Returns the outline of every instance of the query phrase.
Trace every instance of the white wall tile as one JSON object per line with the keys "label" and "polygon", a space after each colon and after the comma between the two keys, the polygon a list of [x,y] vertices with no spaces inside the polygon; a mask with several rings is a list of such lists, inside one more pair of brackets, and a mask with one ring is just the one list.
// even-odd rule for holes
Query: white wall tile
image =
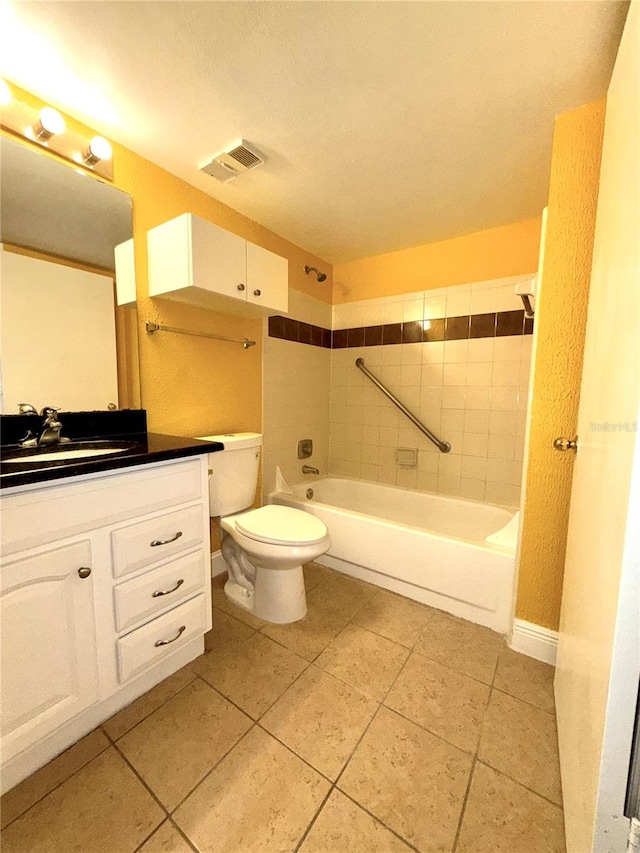
{"label": "white wall tile", "polygon": [[441,422],[441,429],[443,433],[454,432],[452,431],[461,432],[464,430],[465,414],[465,409],[445,409],[442,411]]}
{"label": "white wall tile", "polygon": [[490,287],[478,290],[472,290],[470,309],[470,314],[476,314],[493,313],[496,311],[497,297],[497,288],[493,287]]}
{"label": "white wall tile", "polygon": [[444,363],[467,363],[469,360],[469,341],[467,340],[444,341]]}
{"label": "white wall tile", "polygon": [[517,505],[514,501],[514,487],[507,483],[487,481],[486,485],[485,494],[485,500],[490,503],[508,506],[513,506]]}
{"label": "white wall tile", "polygon": [[493,361],[492,385],[499,386],[512,386],[519,385],[520,377],[520,361]]}
{"label": "white wall tile", "polygon": [[466,386],[467,382],[467,370],[468,366],[466,362],[464,363],[445,363],[443,373],[443,386]]}
{"label": "white wall tile", "polygon": [[486,484],[484,479],[480,480],[461,477],[460,496],[467,499],[478,501],[484,501]]}
{"label": "white wall tile", "polygon": [[465,408],[470,409],[487,409],[490,407],[491,393],[491,386],[469,386],[466,391],[465,400]]}
{"label": "white wall tile", "polygon": [[475,433],[489,433],[490,412],[487,410],[479,410],[466,410],[464,420],[464,432]]}
{"label": "white wall tile", "polygon": [[516,361],[520,362],[522,358],[522,336],[505,336],[495,338],[494,349],[494,361],[500,362],[503,361]]}
{"label": "white wall tile", "polygon": [[486,457],[488,449],[488,435],[483,433],[464,433],[463,444],[463,454],[466,456],[473,456]]}
{"label": "white wall tile", "polygon": [[511,460],[515,459],[516,436],[495,434],[489,435],[488,456],[494,459],[506,459]]}
{"label": "white wall tile", "polygon": [[467,290],[462,292],[452,292],[447,294],[446,307],[446,317],[464,316],[470,314],[471,304],[471,291]]}
{"label": "white wall tile", "polygon": [[517,413],[506,411],[492,411],[490,415],[489,432],[493,435],[498,435],[515,436],[518,422]]}
{"label": "white wall tile", "polygon": [[398,467],[396,478],[396,482],[397,486],[415,490],[417,483],[417,470],[413,468]]}
{"label": "white wall tile", "polygon": [[470,386],[487,386],[491,384],[493,375],[493,366],[492,362],[474,362],[468,364],[467,384]]}
{"label": "white wall tile", "polygon": [[446,315],[446,296],[431,296],[428,291],[424,298],[423,313],[424,320],[444,318]]}
{"label": "white wall tile", "polygon": [[444,341],[440,342],[427,342],[423,344],[422,351],[422,364],[435,364],[444,362]]}
{"label": "white wall tile", "polygon": [[484,457],[474,456],[465,456],[462,457],[462,466],[461,471],[462,477],[472,479],[485,481],[488,460]]}
{"label": "white wall tile", "polygon": [[403,322],[420,321],[423,319],[423,298],[405,298],[403,301],[403,313],[402,318]]}
{"label": "white wall tile", "polygon": [[465,407],[466,387],[450,385],[442,388],[442,408],[448,408],[459,409]]}
{"label": "white wall tile", "polygon": [[401,377],[400,386],[415,386],[420,387],[421,381],[421,365],[403,365],[401,369]]}
{"label": "white wall tile", "polygon": [[516,386],[495,386],[491,392],[491,410],[509,410],[513,411],[517,409],[519,398],[519,388]]}
{"label": "white wall tile", "polygon": [[385,299],[383,303],[383,323],[388,324],[399,323],[403,321],[403,304],[402,297],[398,299]]}
{"label": "white wall tile", "polygon": [[497,290],[496,311],[502,311],[518,310],[523,308],[523,304],[520,296],[515,293],[515,284],[511,284],[499,287]]}
{"label": "white wall tile", "polygon": [[469,363],[482,362],[492,362],[494,357],[494,338],[479,338],[477,339],[470,339],[468,343],[468,357]]}
{"label": "white wall tile", "polygon": [[447,474],[453,476],[461,476],[462,464],[462,455],[452,453],[440,454],[438,458],[439,462],[438,467],[438,474]]}
{"label": "white wall tile", "polygon": [[421,491],[431,492],[433,493],[437,492],[438,484],[438,475],[434,472],[426,472],[418,471],[417,478],[417,489]]}
{"label": "white wall tile", "polygon": [[446,474],[438,473],[437,489],[438,493],[446,495],[457,496],[460,494],[461,486],[461,478],[458,476],[453,476]]}

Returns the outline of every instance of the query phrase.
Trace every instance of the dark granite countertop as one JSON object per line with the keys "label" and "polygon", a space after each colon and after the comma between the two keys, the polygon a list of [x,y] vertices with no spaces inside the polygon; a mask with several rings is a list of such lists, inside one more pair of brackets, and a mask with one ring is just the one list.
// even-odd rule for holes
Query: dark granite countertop
{"label": "dark granite countertop", "polygon": [[[218,451],[224,449],[224,445],[217,442],[206,442],[197,439],[151,433],[141,434],[140,433],[107,437],[110,442],[131,445],[127,450],[110,455],[37,463],[37,455],[19,462],[5,463],[0,459],[0,489],[12,487],[51,481],[81,475],[124,468]],[[2,447],[2,456],[19,452],[19,447],[6,445]],[[100,439],[92,439],[96,447],[100,447]],[[42,452],[51,451],[52,447],[41,447]],[[73,444],[63,446],[64,449],[73,449]]]}
{"label": "dark granite countertop", "polygon": [[[44,419],[42,415],[1,415],[0,420],[0,489],[26,485],[175,459],[224,450],[224,445],[217,442],[208,442],[193,438],[147,433],[146,410],[118,410],[114,411],[61,412],[59,418],[65,443],[22,449],[19,444],[28,435],[39,435],[43,427]],[[109,454],[38,462],[38,455],[50,452],[58,447],[62,450],[73,450],[80,447],[109,449],[115,446],[126,446],[126,450]],[[10,456],[15,456],[28,453],[28,458],[15,462],[4,461]]]}

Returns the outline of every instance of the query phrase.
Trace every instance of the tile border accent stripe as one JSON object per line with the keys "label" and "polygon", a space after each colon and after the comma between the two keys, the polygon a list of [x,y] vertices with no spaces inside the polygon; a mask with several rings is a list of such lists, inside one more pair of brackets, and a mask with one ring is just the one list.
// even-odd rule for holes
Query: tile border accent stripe
{"label": "tile border accent stripe", "polygon": [[331,330],[279,315],[268,317],[268,333],[270,337],[331,349],[457,340],[474,339],[533,334],[533,318],[526,318],[523,309],[515,310],[399,323]]}

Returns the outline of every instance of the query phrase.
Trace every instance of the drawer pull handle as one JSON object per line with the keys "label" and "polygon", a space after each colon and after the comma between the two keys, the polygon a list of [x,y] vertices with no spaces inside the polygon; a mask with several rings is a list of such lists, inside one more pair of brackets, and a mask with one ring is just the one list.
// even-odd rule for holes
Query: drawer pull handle
{"label": "drawer pull handle", "polygon": [[159,640],[154,643],[155,647],[161,647],[172,643],[178,640],[186,629],[185,624],[179,628],[176,636],[169,640]]}
{"label": "drawer pull handle", "polygon": [[150,546],[155,547],[164,545],[169,544],[179,539],[183,535],[182,531],[178,531],[172,538],[164,540],[155,540],[151,541]]}
{"label": "drawer pull handle", "polygon": [[153,592],[152,597],[154,598],[163,596],[174,592],[179,589],[180,586],[184,583],[184,579],[179,579],[174,587],[168,590],[164,591],[157,591]]}

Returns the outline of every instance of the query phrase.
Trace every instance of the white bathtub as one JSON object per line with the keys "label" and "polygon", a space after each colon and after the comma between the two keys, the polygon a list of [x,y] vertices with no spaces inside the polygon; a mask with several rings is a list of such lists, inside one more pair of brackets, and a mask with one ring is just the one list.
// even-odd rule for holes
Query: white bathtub
{"label": "white bathtub", "polygon": [[[501,535],[502,545],[486,542],[486,538],[505,528],[514,517],[514,511],[494,505],[418,492],[357,480],[326,477],[292,487],[292,493],[277,491],[270,494],[269,502],[297,507],[312,513],[324,521],[331,535],[332,548],[317,562],[506,634],[510,625],[515,565],[517,520]],[[314,490],[312,499],[306,497],[308,488]]]}

